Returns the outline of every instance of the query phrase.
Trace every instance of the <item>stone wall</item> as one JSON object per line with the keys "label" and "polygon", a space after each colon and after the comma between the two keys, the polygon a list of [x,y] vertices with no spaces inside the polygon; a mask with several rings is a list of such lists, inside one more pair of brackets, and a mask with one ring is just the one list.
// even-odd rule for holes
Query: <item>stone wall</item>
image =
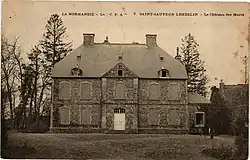
{"label": "stone wall", "polygon": [[[75,127],[100,128],[101,124],[101,80],[99,79],[88,79],[76,78],[72,78],[70,79],[54,79],[53,90],[52,94],[53,98],[53,127]],[[90,113],[95,115],[95,119],[99,119],[96,117],[100,117],[98,123],[100,124],[81,124],[80,121],[81,108],[86,108],[89,112]],[[59,108],[61,107],[65,107],[70,109],[70,123],[67,125],[61,125],[59,122]],[[60,99],[59,96],[59,86],[60,82],[69,82],[70,84],[70,98],[68,99]],[[81,82],[89,82],[91,85],[91,97],[88,99],[82,99],[80,93],[80,86]]]}
{"label": "stone wall", "polygon": [[[185,105],[139,105],[139,121],[138,123],[139,129],[169,129],[186,130],[188,127],[188,119],[186,107]],[[150,122],[152,118],[156,118],[152,120],[157,123],[154,123]],[[152,113],[154,113],[154,117],[152,117]]]}
{"label": "stone wall", "polygon": [[[107,77],[109,78],[95,79],[72,78],[70,79],[54,79],[53,96],[53,127],[55,132],[72,132],[74,129],[78,132],[99,132],[101,130],[111,134],[114,130],[114,108],[124,108],[126,113],[125,115],[126,120],[125,131],[127,133],[138,133],[138,131],[142,133],[182,133],[188,130],[188,117],[186,99],[186,89],[184,80],[157,80],[141,79],[139,80],[135,77]],[[66,107],[70,109],[70,123],[67,125],[59,125],[59,107]],[[81,124],[80,122],[81,108],[84,108],[88,110],[90,114],[94,114],[97,123]],[[59,84],[64,81],[70,83],[70,99],[59,99]],[[91,97],[87,99],[81,99],[81,89],[80,85],[83,81],[91,84]],[[160,90],[159,99],[150,99],[149,94],[149,88],[151,83],[159,84]],[[121,81],[124,85],[124,98],[118,100],[115,96],[115,84]],[[177,97],[170,95],[170,93],[176,92],[178,91]],[[177,89],[172,87],[173,85],[179,86]],[[176,122],[176,116],[180,118]]]}
{"label": "stone wall", "polygon": [[[139,95],[140,99],[139,100],[139,104],[185,104],[187,103],[186,98],[187,94],[186,89],[186,85],[185,80],[154,80],[144,79],[140,79],[139,82]],[[155,99],[151,100],[149,96],[150,94],[149,92],[150,84],[159,84],[160,88],[160,94],[158,99]],[[178,91],[179,96],[173,97],[173,96],[175,91]],[[172,87],[170,87],[174,85],[179,86],[179,88],[178,90]]]}
{"label": "stone wall", "polygon": [[[68,101],[72,104],[83,104],[87,103],[91,104],[96,103],[100,103],[101,97],[101,79],[90,79],[76,78],[72,78],[70,79],[54,79],[53,97],[53,101],[56,103],[67,103]],[[71,87],[71,95],[70,99],[60,99],[59,96],[59,83],[61,82],[69,82]],[[88,99],[81,99],[80,88],[80,84],[83,82],[89,82],[91,85],[92,90],[91,97]]]}
{"label": "stone wall", "polygon": [[[136,79],[128,78],[107,78],[106,83],[106,91],[103,92],[105,97],[104,103],[118,103],[116,104],[125,103],[137,103],[138,99],[137,93],[138,87],[137,83],[138,83],[137,77]],[[117,99],[115,96],[115,92],[116,86],[115,88],[116,83],[124,83],[125,87],[124,88],[124,93],[125,91],[124,98],[122,99]]]}

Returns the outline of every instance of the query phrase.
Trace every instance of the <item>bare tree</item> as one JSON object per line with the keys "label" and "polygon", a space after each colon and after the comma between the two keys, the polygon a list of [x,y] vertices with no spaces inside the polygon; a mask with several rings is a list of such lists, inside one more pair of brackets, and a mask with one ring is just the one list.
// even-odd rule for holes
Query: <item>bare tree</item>
{"label": "bare tree", "polygon": [[14,117],[14,107],[13,97],[17,95],[15,94],[18,90],[18,86],[19,80],[18,81],[19,71],[19,64],[21,60],[21,52],[20,47],[18,43],[18,38],[14,38],[13,42],[9,42],[2,34],[1,47],[1,85],[6,95],[7,100],[6,104],[7,106],[8,103],[9,109],[5,109],[10,111],[10,117],[13,123]]}

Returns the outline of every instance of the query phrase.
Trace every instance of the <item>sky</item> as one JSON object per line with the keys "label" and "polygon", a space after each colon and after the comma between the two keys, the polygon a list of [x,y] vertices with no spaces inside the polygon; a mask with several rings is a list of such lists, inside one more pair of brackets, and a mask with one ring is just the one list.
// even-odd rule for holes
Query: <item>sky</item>
{"label": "sky", "polygon": [[[11,0],[3,2],[2,17],[2,33],[9,39],[18,36],[24,57],[30,51],[31,47],[37,44],[45,31],[45,25],[51,14],[58,13],[62,19],[67,30],[68,37],[68,41],[73,41],[74,49],[83,43],[83,33],[95,33],[95,42],[102,42],[108,36],[110,42],[132,43],[134,41],[141,43],[145,43],[145,34],[157,34],[157,41],[158,45],[173,56],[176,56],[176,47],[180,47],[182,38],[191,33],[199,44],[200,58],[205,61],[205,66],[210,81],[209,86],[218,85],[221,79],[227,84],[235,84],[244,83],[244,67],[241,58],[249,54],[248,45],[248,7],[247,3],[198,3],[154,2],[78,2],[70,1],[66,2],[46,1],[24,1]],[[118,13],[127,14],[124,16],[69,16],[69,13],[76,13],[74,12],[99,14],[102,13]],[[157,13],[174,13],[174,16],[139,16],[139,14],[144,12]],[[218,14],[234,14],[232,13],[244,14],[244,16],[210,16],[215,13]],[[198,13],[198,16],[176,16],[181,13]]]}

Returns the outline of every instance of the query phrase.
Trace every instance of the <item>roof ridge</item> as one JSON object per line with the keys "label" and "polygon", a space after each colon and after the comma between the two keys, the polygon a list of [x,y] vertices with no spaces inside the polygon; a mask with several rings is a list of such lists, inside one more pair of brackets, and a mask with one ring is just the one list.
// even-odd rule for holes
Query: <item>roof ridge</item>
{"label": "roof ridge", "polygon": [[102,43],[93,43],[96,44],[100,45],[98,44],[109,45],[147,45],[144,43],[121,43],[117,42],[113,43],[106,43],[100,42]]}

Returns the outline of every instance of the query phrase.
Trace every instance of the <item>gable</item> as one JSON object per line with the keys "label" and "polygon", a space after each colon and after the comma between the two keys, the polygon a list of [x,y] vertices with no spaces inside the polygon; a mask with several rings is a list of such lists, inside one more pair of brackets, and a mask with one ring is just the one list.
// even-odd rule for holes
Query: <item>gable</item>
{"label": "gable", "polygon": [[139,77],[134,73],[126,66],[121,62],[120,62],[117,64],[102,76],[103,77],[127,77],[125,78],[129,77],[133,78],[135,77]]}

